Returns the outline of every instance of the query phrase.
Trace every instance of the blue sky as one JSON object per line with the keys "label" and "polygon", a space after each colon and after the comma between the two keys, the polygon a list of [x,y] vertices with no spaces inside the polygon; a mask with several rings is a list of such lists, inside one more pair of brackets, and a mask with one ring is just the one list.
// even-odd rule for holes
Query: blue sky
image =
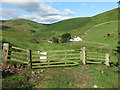
{"label": "blue sky", "polygon": [[0,15],[0,19],[6,19],[4,20],[15,19],[22,18],[32,20],[37,22],[42,23],[48,24],[60,21],[66,19],[80,17],[90,17],[101,13],[106,11],[111,10],[118,7],[118,6],[117,2],[29,2],[29,0],[23,0],[27,2],[21,2],[17,2],[14,0],[11,1],[13,2],[9,2],[8,0],[3,0],[2,5],[0,8],[0,10],[2,13],[2,15]]}
{"label": "blue sky", "polygon": [[67,8],[75,12],[76,13],[75,18],[76,16],[79,17],[86,17],[93,16],[106,11],[111,10],[118,7],[118,4],[115,2],[55,2],[57,3],[49,4],[48,2],[49,5],[61,11],[62,11],[66,8]]}

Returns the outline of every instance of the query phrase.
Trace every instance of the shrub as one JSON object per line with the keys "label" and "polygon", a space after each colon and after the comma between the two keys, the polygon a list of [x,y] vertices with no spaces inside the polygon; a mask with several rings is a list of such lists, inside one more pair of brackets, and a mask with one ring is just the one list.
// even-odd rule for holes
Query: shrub
{"label": "shrub", "polygon": [[55,37],[53,37],[53,42],[55,43],[59,43],[59,39]]}
{"label": "shrub", "polygon": [[69,33],[63,33],[61,37],[61,42],[64,43],[68,41],[69,41],[70,37],[71,39],[71,34]]}

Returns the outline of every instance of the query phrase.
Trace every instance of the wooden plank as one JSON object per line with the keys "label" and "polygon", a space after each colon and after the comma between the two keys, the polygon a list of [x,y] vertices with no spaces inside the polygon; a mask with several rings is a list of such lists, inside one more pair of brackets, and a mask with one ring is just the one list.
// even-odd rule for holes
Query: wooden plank
{"label": "wooden plank", "polygon": [[105,59],[105,56],[99,56],[91,55],[87,55],[87,57],[104,57]]}
{"label": "wooden plank", "polygon": [[74,66],[79,64],[66,64],[64,65],[52,65],[40,66],[32,66],[32,68],[39,68],[52,67],[56,67],[69,66]]}
{"label": "wooden plank", "polygon": [[[40,62],[40,60],[39,60],[35,59],[37,60],[32,60],[32,62]],[[51,60],[48,60],[48,59],[46,60],[51,61],[58,62],[58,60],[53,60],[55,59]]]}
{"label": "wooden plank", "polygon": [[79,57],[67,57],[67,59],[79,59]]}
{"label": "wooden plank", "polygon": [[18,54],[27,55],[27,53],[20,52],[12,51],[12,54]]}
{"label": "wooden plank", "polygon": [[52,59],[53,60],[57,60],[64,59],[65,61],[65,57],[48,57],[49,59],[48,60]]}
{"label": "wooden plank", "polygon": [[66,54],[69,55],[81,55],[79,54]]}
{"label": "wooden plank", "polygon": [[87,53],[98,54],[102,54],[103,56],[103,53],[93,52],[85,52]]}
{"label": "wooden plank", "polygon": [[15,59],[11,58],[11,60],[17,61],[23,63],[28,64],[28,62],[22,61],[18,59]]}
{"label": "wooden plank", "polygon": [[36,51],[32,51],[32,54],[40,54]]}
{"label": "wooden plank", "polygon": [[31,60],[32,62],[31,57],[31,50],[27,50],[27,55],[28,65],[31,66]]}
{"label": "wooden plank", "polygon": [[5,62],[8,58],[9,45],[9,43],[4,43],[3,46],[3,60],[5,60]]}
{"label": "wooden plank", "polygon": [[105,64],[108,66],[110,66],[109,61],[109,57],[110,59],[109,54],[106,54],[105,57]]}
{"label": "wooden plank", "polygon": [[82,51],[82,49],[77,49],[79,50],[74,50],[77,51]]}
{"label": "wooden plank", "polygon": [[12,54],[11,56],[15,56],[16,58],[27,59],[27,57],[23,56],[16,55]]}
{"label": "wooden plank", "polygon": [[28,51],[27,49],[24,49],[12,46],[11,48],[19,50]]}
{"label": "wooden plank", "polygon": [[40,63],[32,63],[32,65],[36,65],[47,64],[53,64],[66,63],[77,63],[73,61],[65,61],[63,62],[52,62]]}
{"label": "wooden plank", "polygon": [[37,57],[44,56],[48,56],[46,55],[33,55],[32,53],[32,57]]}
{"label": "wooden plank", "polygon": [[48,62],[46,63],[32,63],[32,65],[37,65],[48,64],[57,64],[61,63],[65,64],[67,62]]}
{"label": "wooden plank", "polygon": [[86,51],[85,53],[86,49],[84,46],[82,49],[82,62],[85,66],[86,62],[86,56],[85,58],[86,55]]}
{"label": "wooden plank", "polygon": [[[65,54],[53,54],[55,55],[51,55],[48,57],[59,56],[65,56]],[[70,54],[66,53],[67,57],[69,55],[73,56],[71,55],[81,55],[79,54]]]}
{"label": "wooden plank", "polygon": [[97,63],[101,64],[103,62],[95,62],[87,61],[87,63]]}
{"label": "wooden plank", "polygon": [[76,51],[74,50],[56,50],[54,51],[44,51],[47,52],[60,52],[71,51]]}
{"label": "wooden plank", "polygon": [[32,51],[32,54],[35,55],[46,55],[41,53],[43,52],[33,51]]}
{"label": "wooden plank", "polygon": [[[54,62],[66,62],[68,60],[62,59],[47,59],[50,63],[51,61]],[[40,60],[36,59],[37,60],[32,60],[32,62],[40,62]],[[69,62],[70,62],[70,61],[69,60]]]}
{"label": "wooden plank", "polygon": [[105,59],[93,58],[87,58],[85,59],[97,60],[104,60],[105,62]]}
{"label": "wooden plank", "polygon": [[52,54],[54,55],[49,55],[49,57],[60,56],[65,56],[65,54]]}
{"label": "wooden plank", "polygon": [[48,57],[59,56],[63,56],[68,55],[66,56],[72,55],[70,56],[77,55],[81,55],[79,54],[53,54],[55,55],[51,55]]}

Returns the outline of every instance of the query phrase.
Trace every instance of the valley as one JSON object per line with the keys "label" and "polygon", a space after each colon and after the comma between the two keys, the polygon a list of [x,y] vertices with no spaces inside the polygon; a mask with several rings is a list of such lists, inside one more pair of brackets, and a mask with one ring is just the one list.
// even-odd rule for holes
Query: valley
{"label": "valley", "polygon": [[[86,47],[86,51],[90,51],[102,53],[109,53],[110,57],[110,66],[111,67],[100,64],[91,64],[83,65],[81,62],[79,66],[69,67],[62,67],[50,68],[36,69],[31,69],[25,66],[26,68],[23,67],[24,65],[20,68],[18,67],[13,67],[14,63],[8,63],[3,61],[3,69],[5,70],[9,70],[7,66],[8,65],[10,64],[10,67],[12,72],[16,72],[15,74],[7,77],[8,78],[3,78],[4,87],[13,87],[10,85],[8,81],[10,80],[14,87],[17,87],[14,82],[14,78],[19,81],[16,83],[20,83],[22,79],[25,81],[26,86],[22,88],[28,87],[26,88],[32,88],[30,87],[37,88],[94,88],[97,84],[97,88],[118,88],[118,77],[119,71],[118,69],[119,65],[117,47],[119,46],[118,43],[119,38],[118,37],[118,25],[119,21],[118,18],[118,14],[119,8],[118,8],[111,10],[92,17],[76,18],[61,21],[56,23],[50,24],[42,24],[32,21],[24,19],[6,20],[2,20],[2,24],[0,24],[1,29],[0,32],[0,37],[2,37],[2,44],[4,43],[8,43],[12,46],[14,46],[25,49],[29,49],[33,51],[40,51],[69,50],[81,49],[82,47]],[[84,40],[80,42],[68,42],[70,41],[63,43],[51,43],[47,42],[53,37],[55,37],[60,40],[63,33],[70,33],[72,38],[73,37],[78,36],[82,38]],[[30,81],[33,85],[29,84]],[[19,66],[18,62],[16,65]],[[20,87],[19,84],[18,87]],[[26,77],[21,77],[24,76]]]}

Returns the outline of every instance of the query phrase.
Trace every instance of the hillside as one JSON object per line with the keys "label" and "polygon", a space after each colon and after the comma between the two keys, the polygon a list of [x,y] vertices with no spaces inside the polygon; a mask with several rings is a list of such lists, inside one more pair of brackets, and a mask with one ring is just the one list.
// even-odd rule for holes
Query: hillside
{"label": "hillside", "polygon": [[108,11],[92,17],[77,18],[76,18],[65,20],[59,22],[54,24],[49,25],[49,28],[44,32],[46,32],[50,33],[51,31],[51,35],[56,35],[60,34],[59,35],[65,32],[68,32],[73,34],[73,36],[76,35],[80,36],[83,35],[84,32],[90,28],[97,24],[111,21],[118,20],[118,9],[114,9],[109,11]]}
{"label": "hillside", "polygon": [[120,19],[120,18],[118,18],[119,15],[118,14],[119,8],[117,8],[112,10],[111,10],[97,15],[92,17],[92,22],[96,23],[97,24],[107,22],[116,20]]}
{"label": "hillside", "polygon": [[[60,21],[60,22],[49,25],[45,25],[38,23],[37,23],[33,21],[23,19],[9,20],[2,20],[3,22],[3,42],[10,42],[9,38],[10,39],[13,38],[14,40],[15,42],[15,40],[20,43],[22,42],[20,41],[25,41],[26,39],[28,43],[31,38],[31,42],[28,44],[33,46],[36,46],[31,44],[33,44],[34,43],[30,43],[32,42],[36,42],[36,44],[38,47],[37,43],[42,43],[47,40],[48,40],[52,37],[54,36],[59,37],[62,33],[67,32],[71,33],[72,37],[75,36],[80,36],[80,37],[84,35],[84,31],[85,32],[94,26],[100,23],[102,23],[116,20],[118,19],[117,17],[118,13],[118,9],[115,9],[108,11],[92,17],[76,18]],[[25,37],[27,39],[21,38],[25,35],[23,34],[26,34]],[[4,26],[9,26],[9,28],[4,28]],[[15,44],[14,41],[13,44]],[[108,30],[107,28],[106,30]],[[19,36],[18,34],[19,32]],[[16,35],[16,39],[15,37]],[[19,38],[19,42],[18,40]],[[25,44],[27,43],[25,43],[23,43]],[[28,45],[24,45],[26,46]]]}
{"label": "hillside", "polygon": [[41,24],[40,24],[36,22],[24,19],[14,19],[16,20],[12,20],[2,21],[4,25],[7,25],[21,29],[24,29],[32,31],[37,31],[35,30],[41,31],[39,30],[44,29],[48,26]]}

